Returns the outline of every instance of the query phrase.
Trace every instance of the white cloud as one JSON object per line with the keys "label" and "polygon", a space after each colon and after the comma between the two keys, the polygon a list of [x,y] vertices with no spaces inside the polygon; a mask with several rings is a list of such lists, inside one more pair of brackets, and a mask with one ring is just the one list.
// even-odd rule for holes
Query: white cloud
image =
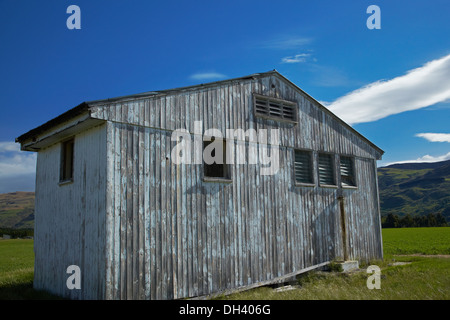
{"label": "white cloud", "polygon": [[306,62],[306,59],[311,56],[311,54],[303,53],[302,54],[298,54],[294,56],[290,56],[282,58],[282,63],[295,63]]}
{"label": "white cloud", "polygon": [[34,185],[36,165],[36,153],[20,151],[20,146],[13,142],[0,142],[0,193],[9,192],[34,190]]}
{"label": "white cloud", "polygon": [[15,152],[20,151],[20,145],[16,143],[7,141],[8,142],[0,142],[0,153],[7,152]]}
{"label": "white cloud", "polygon": [[32,154],[24,152],[19,154],[19,153],[6,156],[0,154],[0,179],[7,177],[11,177],[17,175],[33,173],[35,172],[36,162],[36,155],[37,154],[33,153]]}
{"label": "white cloud", "polygon": [[415,162],[436,162],[450,160],[450,152],[447,152],[449,153],[443,155],[434,157],[435,156],[426,155],[415,160]]}
{"label": "white cloud", "polygon": [[419,133],[414,136],[425,138],[423,139],[425,139],[431,142],[446,142],[450,143],[450,134],[442,133]]}
{"label": "white cloud", "polygon": [[225,75],[220,73],[214,72],[204,72],[202,73],[196,73],[190,76],[191,79],[196,80],[209,80],[222,79],[228,77]]}
{"label": "white cloud", "polygon": [[288,36],[284,35],[286,36],[281,36],[277,37],[274,39],[266,41],[262,43],[261,47],[269,49],[292,49],[301,47],[311,43],[312,39],[311,38],[295,36]]}
{"label": "white cloud", "polygon": [[390,80],[381,80],[368,85],[339,98],[327,106],[335,114],[350,124],[375,121],[391,115],[407,111],[414,110],[430,106],[440,102],[450,100],[450,54],[439,59],[426,63],[424,66],[411,70],[404,75]]}
{"label": "white cloud", "polygon": [[425,155],[414,160],[410,160],[400,161],[395,162],[386,164],[386,166],[393,165],[391,164],[410,163],[422,163],[426,162],[427,163],[438,162],[443,161],[450,160],[450,152],[447,152],[449,153],[443,155],[437,156]]}

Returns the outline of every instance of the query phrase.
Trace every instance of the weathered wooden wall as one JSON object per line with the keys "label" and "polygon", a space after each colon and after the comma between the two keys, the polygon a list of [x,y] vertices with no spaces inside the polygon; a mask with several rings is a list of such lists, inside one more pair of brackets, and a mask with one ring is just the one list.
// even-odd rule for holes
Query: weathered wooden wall
{"label": "weathered wooden wall", "polygon": [[[268,280],[343,256],[338,197],[341,192],[340,188],[300,187],[295,185],[293,167],[294,148],[328,152],[354,156],[358,188],[341,190],[345,202],[347,234],[350,257],[365,260],[382,257],[382,248],[375,160],[381,156],[376,149],[297,90],[275,75],[202,89],[169,92],[164,95],[100,104],[92,107],[91,117],[107,120],[106,254],[107,260],[105,299],[170,299],[202,295]],[[260,176],[258,165],[237,164],[232,166],[231,175],[232,183],[212,183],[202,181],[202,166],[191,164],[175,165],[170,158],[175,142],[171,141],[172,130],[183,128],[194,131],[193,123],[197,120],[203,121],[203,128],[216,128],[224,132],[227,128],[281,129],[280,171],[274,176]],[[255,118],[252,111],[252,91],[297,102],[299,106],[299,121],[296,125]],[[313,162],[317,168],[317,156]]]}
{"label": "weathered wooden wall", "polygon": [[[59,295],[74,299],[93,299],[104,296],[105,280],[105,259],[106,183],[106,125],[101,125],[85,131],[75,136],[74,179],[72,183],[59,185],[61,147],[59,142],[39,151],[37,161],[36,195],[35,212],[35,234],[34,243],[35,259],[34,288],[43,289]],[[69,265],[78,265],[81,270],[81,290],[69,290],[66,286],[66,280],[70,275],[66,271]]]}

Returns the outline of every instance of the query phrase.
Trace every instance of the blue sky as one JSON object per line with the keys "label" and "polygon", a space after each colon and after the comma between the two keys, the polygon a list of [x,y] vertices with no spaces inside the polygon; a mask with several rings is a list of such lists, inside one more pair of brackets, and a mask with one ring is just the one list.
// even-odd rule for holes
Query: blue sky
{"label": "blue sky", "polygon": [[[0,0],[0,71],[0,193],[34,189],[35,154],[19,151],[13,139],[82,102],[154,90],[165,89],[231,78],[275,69],[325,105],[386,152],[379,165],[409,161],[436,161],[450,158],[450,22],[448,18],[450,4],[449,0],[417,1],[386,0],[296,1],[171,1],[115,0],[111,1],[59,0],[34,1]],[[69,30],[65,23],[70,16],[65,10],[73,3],[81,8],[81,30]],[[369,5],[378,5],[381,10],[381,29],[367,29],[366,22],[370,15],[366,11]]]}

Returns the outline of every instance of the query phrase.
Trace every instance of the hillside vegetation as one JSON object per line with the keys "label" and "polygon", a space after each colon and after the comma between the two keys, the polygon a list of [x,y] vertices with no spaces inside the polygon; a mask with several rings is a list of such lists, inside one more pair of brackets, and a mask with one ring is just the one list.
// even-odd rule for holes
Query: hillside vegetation
{"label": "hillside vegetation", "polygon": [[446,161],[433,163],[417,163],[397,164],[385,167],[378,168],[378,172],[380,196],[381,215],[386,216],[392,214],[402,217],[409,214],[413,217],[418,216],[425,216],[429,214],[436,214],[440,213],[445,217],[446,221],[450,221],[450,161]]}
{"label": "hillside vegetation", "polygon": [[34,228],[34,202],[35,196],[34,192],[14,192],[12,193],[0,194],[0,228],[6,228],[21,229]]}

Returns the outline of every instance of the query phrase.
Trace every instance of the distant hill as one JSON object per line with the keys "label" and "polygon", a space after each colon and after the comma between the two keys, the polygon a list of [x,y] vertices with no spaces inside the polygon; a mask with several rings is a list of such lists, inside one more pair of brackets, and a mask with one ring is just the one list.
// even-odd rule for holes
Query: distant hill
{"label": "distant hill", "polygon": [[34,228],[34,206],[35,192],[14,192],[10,193],[0,194],[0,228]]}
{"label": "distant hill", "polygon": [[394,164],[384,167],[385,168],[394,168],[410,170],[432,169],[434,169],[442,166],[450,162],[450,160],[441,162],[421,163],[400,163]]}
{"label": "distant hill", "polygon": [[446,219],[446,221],[450,221],[450,160],[446,161],[431,163],[414,163],[396,164],[384,167],[378,169],[380,196],[381,214],[384,216],[390,213],[403,216],[409,213],[412,216],[422,216],[431,213],[442,213]]}

